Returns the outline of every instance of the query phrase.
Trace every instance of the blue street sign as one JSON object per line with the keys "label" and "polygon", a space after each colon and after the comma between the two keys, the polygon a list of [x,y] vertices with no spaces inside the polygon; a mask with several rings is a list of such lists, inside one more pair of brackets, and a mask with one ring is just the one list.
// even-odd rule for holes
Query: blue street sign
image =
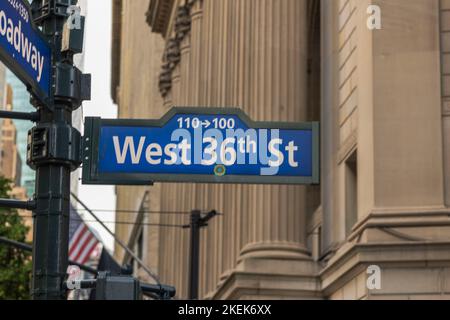
{"label": "blue street sign", "polygon": [[28,2],[24,0],[0,0],[0,58],[10,70],[16,74],[34,94],[44,102],[46,98],[50,96],[51,90],[51,57],[52,51],[50,46],[46,41],[39,30],[35,27],[32,19]]}
{"label": "blue street sign", "polygon": [[253,122],[240,109],[220,108],[174,108],[160,120],[103,120],[99,118],[87,118],[84,145],[83,184],[94,184],[140,185],[155,182],[240,183],[269,184],[319,184],[319,123],[293,123]]}

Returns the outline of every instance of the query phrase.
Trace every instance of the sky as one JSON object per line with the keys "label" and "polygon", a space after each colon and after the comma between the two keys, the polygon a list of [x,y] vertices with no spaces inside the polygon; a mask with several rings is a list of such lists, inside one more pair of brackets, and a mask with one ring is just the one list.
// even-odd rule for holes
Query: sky
{"label": "sky", "polygon": [[[82,113],[84,117],[92,116],[106,118],[117,118],[117,107],[113,104],[110,92],[111,62],[111,45],[112,9],[111,0],[86,0],[87,6],[87,17],[85,31],[85,42],[84,73],[92,73],[92,96],[91,101],[83,103]],[[80,181],[79,185],[78,196],[90,209],[105,210],[111,210],[111,212],[95,212],[102,221],[109,221],[113,222],[115,219],[115,188],[112,186],[83,186]],[[112,251],[114,246],[114,240],[99,224],[90,222],[93,218],[86,212],[80,211],[85,219],[93,230],[101,237],[108,250]],[[110,223],[106,225],[114,232],[114,224]]]}

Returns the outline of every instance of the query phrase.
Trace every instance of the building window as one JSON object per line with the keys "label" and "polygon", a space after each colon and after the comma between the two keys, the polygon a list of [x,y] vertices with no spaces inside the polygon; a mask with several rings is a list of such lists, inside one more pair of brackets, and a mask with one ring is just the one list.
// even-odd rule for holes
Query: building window
{"label": "building window", "polygon": [[345,219],[346,233],[346,237],[350,234],[353,228],[357,221],[357,206],[358,208],[357,195],[357,151],[354,151],[349,158],[345,161],[345,204],[346,214]]}

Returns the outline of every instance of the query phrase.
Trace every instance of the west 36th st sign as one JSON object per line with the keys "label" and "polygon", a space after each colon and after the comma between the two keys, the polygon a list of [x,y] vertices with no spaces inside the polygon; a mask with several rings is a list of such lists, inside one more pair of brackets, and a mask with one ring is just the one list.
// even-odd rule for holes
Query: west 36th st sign
{"label": "west 36th st sign", "polygon": [[108,184],[129,185],[150,184],[154,182],[244,183],[267,184],[319,184],[319,123],[297,123],[253,122],[240,109],[220,108],[174,108],[159,120],[103,120],[99,118],[86,118],[84,145],[83,184]]}
{"label": "west 36th st sign", "polygon": [[44,38],[39,30],[34,26],[29,5],[25,0],[0,0],[0,58],[12,72],[16,74],[35,95],[38,98],[44,102],[51,92],[51,48]]}

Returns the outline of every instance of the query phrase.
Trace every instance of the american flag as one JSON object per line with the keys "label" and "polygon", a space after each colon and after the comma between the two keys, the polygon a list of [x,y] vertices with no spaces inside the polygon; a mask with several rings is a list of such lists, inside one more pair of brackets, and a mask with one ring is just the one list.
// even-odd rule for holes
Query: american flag
{"label": "american flag", "polygon": [[83,221],[75,209],[71,205],[70,214],[69,241],[69,260],[81,264],[85,264],[89,259],[91,255],[97,246],[99,242],[98,240],[88,227]]}

